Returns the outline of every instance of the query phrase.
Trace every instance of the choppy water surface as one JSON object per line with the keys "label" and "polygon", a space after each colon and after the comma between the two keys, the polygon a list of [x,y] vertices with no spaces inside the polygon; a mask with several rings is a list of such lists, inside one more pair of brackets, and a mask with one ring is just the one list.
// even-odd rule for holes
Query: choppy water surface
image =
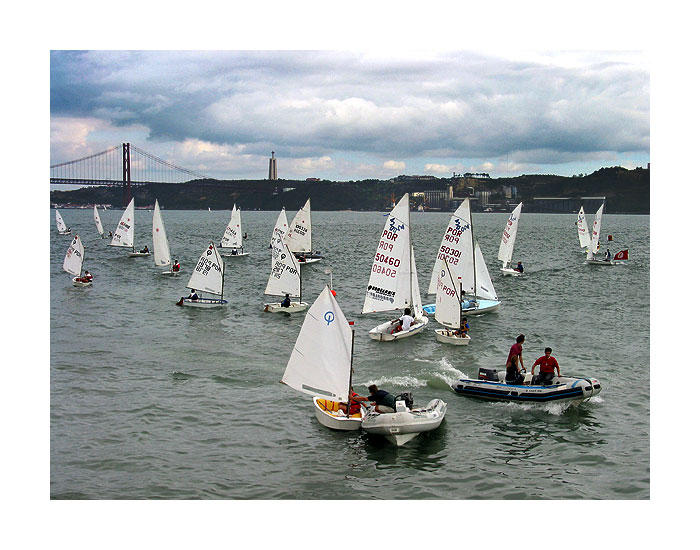
{"label": "choppy water surface", "polygon": [[[64,220],[81,236],[86,248],[86,267],[96,276],[93,288],[74,288],[61,265],[71,237],[57,235],[51,210],[50,495],[57,499],[649,499],[649,216],[604,215],[602,235],[613,234],[612,252],[629,247],[630,264],[608,268],[587,267],[578,246],[574,215],[523,214],[513,258],[524,262],[526,277],[505,279],[498,271],[497,247],[508,214],[475,214],[474,227],[502,303],[500,312],[470,319],[472,342],[464,348],[439,344],[434,338],[435,320],[418,336],[392,343],[372,342],[366,332],[391,315],[359,315],[374,253],[385,218],[378,212],[313,212],[313,246],[326,254],[323,262],[303,267],[304,299],[311,303],[331,277],[345,315],[356,323],[354,388],[376,383],[391,392],[413,391],[417,404],[439,397],[448,403],[446,419],[439,429],[399,448],[361,433],[333,433],[313,418],[310,398],[279,383],[304,317],[263,314],[264,290],[270,266],[269,240],[278,212],[242,212],[248,258],[226,259],[226,309],[207,311],[176,307],[193,266],[210,239],[218,244],[231,212],[162,211],[171,249],[183,266],[181,278],[163,278],[151,258],[132,258],[97,237],[90,210],[63,210]],[[475,376],[480,366],[501,366],[518,333],[526,334],[524,357],[528,368],[546,346],[552,347],[565,375],[596,376],[603,384],[603,393],[579,407],[492,403],[455,395],[449,385],[464,373]],[[430,274],[449,213],[412,213],[413,238],[424,304],[435,301],[426,295]],[[151,212],[136,211],[136,246],[151,245]],[[100,212],[105,229],[114,230],[122,211]],[[289,222],[300,205],[288,206]]]}

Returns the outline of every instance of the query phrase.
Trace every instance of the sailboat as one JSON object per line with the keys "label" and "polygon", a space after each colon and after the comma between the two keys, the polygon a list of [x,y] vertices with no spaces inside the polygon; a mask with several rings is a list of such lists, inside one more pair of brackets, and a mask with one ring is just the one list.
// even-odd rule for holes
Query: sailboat
{"label": "sailboat", "polygon": [[520,271],[512,268],[509,264],[511,263],[515,241],[517,233],[523,203],[521,202],[511,213],[506,223],[502,236],[498,254],[498,259],[503,262],[502,266],[500,270],[504,275],[517,276],[523,275]]}
{"label": "sailboat", "polygon": [[272,266],[265,292],[266,295],[281,296],[287,295],[291,298],[299,298],[298,302],[290,301],[287,307],[278,302],[264,304],[264,312],[294,313],[308,309],[308,303],[302,301],[302,289],[301,272],[299,264],[285,241],[276,240],[272,249]]}
{"label": "sailboat", "polygon": [[92,277],[87,270],[85,276],[82,276],[82,268],[84,261],[84,248],[79,236],[75,235],[71,244],[68,249],[63,262],[63,269],[74,276],[72,280],[74,286],[81,287],[92,286]]}
{"label": "sailboat", "polygon": [[71,235],[71,230],[66,225],[59,211],[57,209],[55,212],[55,216],[58,233],[61,235]]}
{"label": "sailboat", "polygon": [[583,207],[582,205],[578,213],[577,222],[577,231],[581,249],[582,252],[586,253],[588,248],[590,244],[590,237],[588,229],[587,223]]}
{"label": "sailboat", "polygon": [[[467,315],[480,314],[496,311],[501,305],[492,282],[478,242],[474,237],[470,203],[467,197],[452,216],[444,234],[436,259],[429,287],[428,294],[435,294],[437,289],[437,278],[442,265],[443,258],[449,265],[453,278],[461,279],[463,288],[462,293],[472,297],[462,301],[461,305],[463,313]],[[435,304],[429,304],[423,307],[425,313],[430,315],[435,313]]]}
{"label": "sailboat", "polygon": [[386,341],[401,339],[422,332],[429,320],[423,313],[415,263],[415,256],[411,242],[409,193],[406,193],[390,213],[379,241],[371,270],[362,313],[369,313],[400,310],[410,308],[413,314],[415,323],[407,329],[392,333],[396,326],[395,321],[387,321],[370,330],[369,334],[372,339]]}
{"label": "sailboat", "polygon": [[[288,225],[285,208],[282,208],[280,213],[278,216],[275,226],[274,226],[269,247],[272,249],[276,241],[280,243],[285,242],[284,241],[288,231]],[[273,265],[274,263],[274,257],[273,259]]]}
{"label": "sailboat", "polygon": [[94,220],[98,233],[102,239],[108,238],[105,236],[104,231],[102,224],[98,211],[97,207],[95,204],[93,214]]}
{"label": "sailboat", "polygon": [[175,305],[202,308],[210,308],[223,306],[227,304],[227,301],[223,299],[224,291],[224,283],[225,265],[218,251],[211,241],[208,246],[202,254],[199,259],[188,282],[187,287],[193,290],[220,296],[218,298],[202,297],[198,296],[197,300],[187,297],[182,297]]}
{"label": "sailboat", "polygon": [[231,214],[230,220],[221,239],[220,246],[222,248],[231,248],[231,254],[224,254],[225,257],[241,257],[246,256],[249,254],[243,251],[243,240],[241,222],[241,216],[240,209],[237,209],[236,205],[234,204]]}
{"label": "sailboat", "polygon": [[586,258],[586,264],[590,265],[605,266],[609,266],[613,265],[609,256],[603,259],[596,258],[594,250],[598,249],[598,247],[604,204],[601,205],[596,214],[593,226],[591,232],[591,239]]}
{"label": "sailboat", "polygon": [[134,246],[134,199],[132,198],[124,212],[114,233],[110,246],[131,248],[131,252],[127,255],[130,257],[147,256],[151,252],[136,252]]}
{"label": "sailboat", "polygon": [[461,279],[457,285],[453,278],[449,267],[444,258],[442,261],[442,268],[438,274],[435,311],[435,320],[446,328],[435,329],[436,339],[440,342],[456,345],[465,345],[469,343],[471,337],[465,333],[461,333],[460,329],[462,321],[460,296],[462,288]]}
{"label": "sailboat", "polygon": [[162,271],[162,275],[171,276],[179,276],[179,263],[177,268],[173,267],[177,265],[171,261],[170,249],[158,201],[156,198],[153,215],[152,228],[152,235],[154,251],[154,262],[157,267],[169,266],[169,271]]}
{"label": "sailboat", "polygon": [[313,253],[312,249],[311,232],[311,220],[310,199],[307,199],[306,203],[296,214],[289,228],[285,238],[290,249],[299,261],[299,262],[308,264],[320,261],[322,257],[318,252]]}
{"label": "sailboat", "polygon": [[339,409],[339,403],[348,403],[352,381],[352,367],[354,344],[354,326],[345,317],[330,288],[326,285],[307,313],[291,354],[281,382],[296,390],[313,396],[314,413],[318,421],[328,428],[347,431],[359,430],[364,413],[364,408],[349,416]]}

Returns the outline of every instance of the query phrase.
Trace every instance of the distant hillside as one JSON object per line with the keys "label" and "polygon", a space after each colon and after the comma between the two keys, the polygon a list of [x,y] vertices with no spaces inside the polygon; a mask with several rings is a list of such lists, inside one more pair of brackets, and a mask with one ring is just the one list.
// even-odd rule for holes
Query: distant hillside
{"label": "distant hillside", "polygon": [[[150,184],[131,188],[137,206],[153,205],[156,198],[162,206],[168,209],[229,209],[235,203],[245,210],[278,210],[283,207],[298,208],[307,198],[311,198],[312,208],[317,211],[331,210],[382,210],[389,204],[392,193],[398,199],[403,193],[445,188],[452,184],[456,196],[464,196],[466,186],[499,193],[503,186],[515,186],[526,211],[528,202],[537,197],[565,197],[606,196],[606,212],[649,214],[650,207],[650,169],[627,170],[621,167],[601,168],[592,174],[580,177],[568,177],[552,175],[524,175],[512,178],[470,178],[466,185],[463,178],[435,178],[428,181],[406,178],[398,182],[371,180],[352,182],[276,180],[201,180],[177,184]],[[108,204],[122,208],[122,187],[92,187],[71,191],[51,191],[50,203],[79,205]]]}

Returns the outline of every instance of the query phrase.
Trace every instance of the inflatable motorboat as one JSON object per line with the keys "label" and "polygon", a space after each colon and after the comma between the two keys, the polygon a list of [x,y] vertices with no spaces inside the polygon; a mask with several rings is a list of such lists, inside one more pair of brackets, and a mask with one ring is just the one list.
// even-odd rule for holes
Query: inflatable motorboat
{"label": "inflatable motorboat", "polygon": [[431,431],[439,427],[443,420],[446,412],[446,403],[439,399],[432,400],[423,408],[410,408],[404,400],[397,399],[395,403],[395,412],[380,413],[373,410],[367,413],[361,423],[363,430],[372,435],[381,435],[396,446],[401,446],[414,438],[421,433]]}
{"label": "inflatable motorboat", "polygon": [[314,412],[317,419],[321,424],[331,429],[346,431],[360,430],[362,421],[365,416],[365,408],[361,407],[358,413],[352,414],[348,417],[343,411],[339,410],[339,402],[316,397],[313,399],[314,405]]}
{"label": "inflatable motorboat", "polygon": [[532,384],[533,378],[531,373],[525,374],[523,384],[510,384],[505,382],[505,370],[487,369],[479,368],[479,379],[464,378],[459,380],[452,384],[453,390],[458,394],[491,400],[527,403],[570,402],[578,404],[589,399],[600,392],[602,388],[601,384],[596,378],[578,378],[554,376],[551,384],[547,385]]}
{"label": "inflatable motorboat", "polygon": [[[461,303],[461,310],[464,315],[478,315],[491,312],[498,310],[501,304],[501,300],[482,299],[480,298],[475,301],[466,300]],[[426,315],[434,315],[435,311],[435,304],[429,304],[424,306],[423,305],[423,310]]]}
{"label": "inflatable motorboat", "polygon": [[391,332],[396,325],[395,321],[389,321],[377,326],[369,331],[370,338],[380,341],[392,341],[408,337],[418,333],[422,331],[428,323],[428,317],[422,316],[415,319],[416,324],[411,326],[408,330],[403,330],[393,333]]}

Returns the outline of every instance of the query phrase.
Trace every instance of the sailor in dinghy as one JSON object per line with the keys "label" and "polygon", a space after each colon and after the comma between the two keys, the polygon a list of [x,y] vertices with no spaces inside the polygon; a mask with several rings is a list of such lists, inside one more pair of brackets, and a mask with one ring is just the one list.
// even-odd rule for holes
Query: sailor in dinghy
{"label": "sailor in dinghy", "polygon": [[83,263],[85,258],[84,253],[84,249],[80,237],[76,234],[64,258],[63,269],[74,276],[72,279],[73,285],[77,287],[83,287],[92,286],[92,276],[87,269],[85,275],[81,277]]}
{"label": "sailor in dinghy", "polygon": [[[187,285],[191,289],[191,297],[183,297],[175,304],[179,306],[185,306],[201,308],[209,308],[225,306],[228,302],[223,299],[224,291],[224,283],[225,265],[218,251],[211,241],[206,250],[203,252],[198,261]],[[219,298],[214,298],[199,296],[195,299],[192,294],[196,290],[219,296]]]}

